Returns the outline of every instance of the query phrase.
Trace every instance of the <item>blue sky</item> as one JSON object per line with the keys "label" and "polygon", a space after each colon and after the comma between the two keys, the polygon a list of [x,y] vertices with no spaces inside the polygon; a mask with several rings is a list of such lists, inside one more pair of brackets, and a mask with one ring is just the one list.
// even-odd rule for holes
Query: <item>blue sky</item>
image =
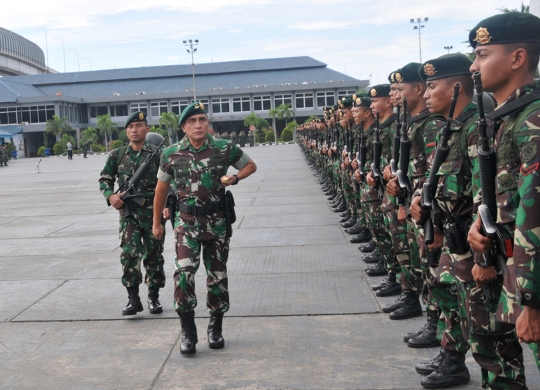
{"label": "blue sky", "polygon": [[73,49],[78,52],[81,71],[90,70],[91,65],[105,69],[192,63],[181,40],[198,38],[200,42],[195,58],[196,63],[308,55],[326,63],[330,68],[360,79],[368,79],[372,74],[372,84],[383,83],[390,72],[412,61],[419,61],[418,33],[409,20],[418,17],[429,17],[422,32],[422,57],[424,61],[445,54],[444,46],[453,46],[452,52],[469,50],[464,42],[468,39],[468,31],[479,21],[498,12],[497,8],[504,7],[513,8],[520,7],[521,0],[388,1],[384,0],[375,1],[265,0],[200,0],[196,2],[179,0],[136,0],[125,3],[101,0],[86,1],[70,0],[30,0],[22,2],[9,2],[1,7],[0,26],[13,31],[33,41],[45,51],[45,33],[34,26],[41,26],[47,30],[49,65],[62,73],[64,69],[62,43],[52,38],[62,38],[66,47],[66,71],[71,72],[78,71],[77,56]]}

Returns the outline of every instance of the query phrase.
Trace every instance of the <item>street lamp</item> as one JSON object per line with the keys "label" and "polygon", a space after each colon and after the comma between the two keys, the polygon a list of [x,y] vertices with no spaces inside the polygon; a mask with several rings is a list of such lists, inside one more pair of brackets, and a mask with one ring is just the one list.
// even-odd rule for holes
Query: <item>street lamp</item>
{"label": "street lamp", "polygon": [[454,46],[444,46],[444,49],[447,50],[447,51],[449,55],[450,51],[453,47]]}
{"label": "street lamp", "polygon": [[65,45],[63,40],[62,39],[54,38],[52,39],[57,40],[58,40],[62,42],[63,46],[64,63],[64,71],[66,74],[66,70],[65,55]]}
{"label": "street lamp", "polygon": [[76,52],[77,56],[78,64],[78,70],[80,73],[80,67],[79,56],[77,51],[73,49],[68,49],[68,51],[72,51]]}
{"label": "street lamp", "polygon": [[423,18],[410,19],[410,22],[416,24],[418,24],[418,26],[414,26],[414,30],[418,30],[419,36],[419,45],[420,59],[420,63],[422,63],[422,58],[421,39],[421,28],[422,30],[425,26],[420,23],[427,22],[428,22],[428,18],[426,17],[422,19]]}
{"label": "street lamp", "polygon": [[46,64],[47,68],[49,68],[49,64],[48,51],[48,43],[47,34],[46,30],[42,27],[33,27],[36,28],[41,28],[45,32],[46,44],[46,53],[47,59]]}
{"label": "street lamp", "polygon": [[194,65],[195,67],[194,60],[194,54],[197,50],[198,49],[193,46],[197,46],[199,41],[198,39],[193,40],[189,39],[188,41],[184,40],[183,42],[185,46],[189,46],[190,49],[187,49],[187,52],[191,54],[192,58],[192,64],[191,62],[192,67],[193,83],[194,97],[194,101],[196,101],[196,89],[195,78]]}
{"label": "street lamp", "polygon": [[88,60],[90,62],[91,66],[91,70],[93,70],[93,68],[92,61],[90,59],[86,58],[81,58],[84,60]]}

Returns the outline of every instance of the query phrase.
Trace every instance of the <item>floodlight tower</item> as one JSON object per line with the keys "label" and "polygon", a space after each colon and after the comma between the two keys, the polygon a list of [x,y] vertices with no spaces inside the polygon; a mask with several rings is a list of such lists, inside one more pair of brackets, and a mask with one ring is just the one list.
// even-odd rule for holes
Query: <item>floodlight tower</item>
{"label": "floodlight tower", "polygon": [[194,60],[194,54],[197,50],[198,49],[193,47],[198,45],[199,41],[198,38],[194,40],[190,39],[187,41],[185,40],[183,41],[184,45],[189,47],[190,48],[186,51],[191,54],[192,58],[192,64],[191,62],[192,69],[193,81],[194,101],[196,101],[196,89],[195,78],[194,65],[195,67]]}

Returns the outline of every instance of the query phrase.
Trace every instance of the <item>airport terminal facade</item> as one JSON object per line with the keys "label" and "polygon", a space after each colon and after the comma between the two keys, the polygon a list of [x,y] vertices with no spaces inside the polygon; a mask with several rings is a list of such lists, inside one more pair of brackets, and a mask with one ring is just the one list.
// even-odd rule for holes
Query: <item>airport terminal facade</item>
{"label": "airport terminal facade", "polygon": [[[260,117],[270,119],[267,111],[284,103],[290,103],[295,113],[294,119],[300,122],[312,115],[320,114],[323,106],[332,105],[340,98],[368,85],[368,80],[359,80],[328,68],[326,64],[309,57],[289,57],[268,59],[199,64],[195,66],[195,92],[191,65],[179,65],[62,73],[10,76],[0,78],[0,138],[12,137],[18,148],[20,157],[33,157],[43,142],[43,133],[46,121],[54,115],[65,117],[76,130],[78,139],[80,131],[90,126],[95,127],[98,116],[109,113],[114,121],[121,129],[129,113],[140,110],[148,114],[150,125],[157,125],[162,112],[180,113],[195,97],[206,104],[215,132],[227,132],[245,130],[243,123],[246,116],[253,112]],[[278,129],[283,128],[284,124],[278,123]]]}

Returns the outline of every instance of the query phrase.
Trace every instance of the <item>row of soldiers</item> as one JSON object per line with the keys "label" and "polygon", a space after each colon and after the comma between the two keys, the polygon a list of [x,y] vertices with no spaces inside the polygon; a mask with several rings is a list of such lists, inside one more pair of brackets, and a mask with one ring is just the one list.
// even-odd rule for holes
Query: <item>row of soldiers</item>
{"label": "row of soldiers", "polygon": [[8,166],[8,162],[10,158],[10,155],[7,143],[2,143],[0,146],[0,166]]}
{"label": "row of soldiers", "polygon": [[530,14],[513,12],[491,17],[480,22],[470,33],[469,40],[477,55],[474,63],[464,54],[450,54],[421,63],[409,63],[391,73],[386,84],[372,86],[367,92],[341,98],[336,105],[324,108],[324,116],[305,124],[298,129],[302,148],[335,212],[340,212],[342,225],[360,247],[365,263],[376,263],[364,271],[369,275],[388,275],[382,283],[372,286],[378,296],[400,295],[394,304],[383,307],[393,321],[422,316],[421,298],[426,306],[427,322],[420,330],[404,335],[404,341],[412,348],[440,347],[439,353],[430,361],[416,364],[423,388],[451,387],[467,383],[471,379],[464,359],[469,348],[482,371],[482,387],[493,389],[526,389],[522,342],[528,343],[534,353],[539,370],[540,312],[540,157],[540,85],[534,78],[540,55],[540,19]]}
{"label": "row of soldiers", "polygon": [[220,139],[229,140],[234,144],[240,144],[240,147],[244,147],[247,144],[254,147],[255,135],[255,131],[251,131],[247,133],[244,131],[240,131],[237,135],[234,131],[230,134],[226,132],[218,133],[214,133],[214,138]]}

